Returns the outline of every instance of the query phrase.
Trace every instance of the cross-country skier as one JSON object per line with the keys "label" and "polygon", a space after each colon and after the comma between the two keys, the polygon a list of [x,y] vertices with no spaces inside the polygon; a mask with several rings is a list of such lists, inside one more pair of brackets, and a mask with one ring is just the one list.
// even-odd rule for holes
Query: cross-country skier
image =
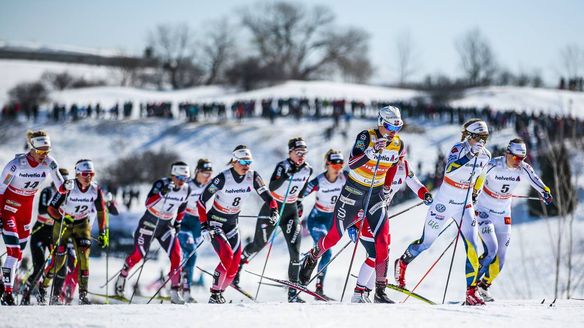
{"label": "cross-country skier", "polygon": [[[313,171],[309,164],[305,160],[308,150],[306,142],[300,137],[289,139],[288,146],[288,158],[278,163],[270,179],[269,188],[280,209],[284,206],[284,210],[278,224],[283,232],[288,248],[290,258],[288,270],[289,281],[298,282],[301,238],[301,229],[300,218],[303,214],[302,197]],[[241,264],[245,264],[252,255],[260,251],[268,242],[276,227],[277,221],[264,218],[270,215],[271,209],[264,205],[260,210],[253,241],[244,247]],[[293,288],[288,288],[288,298],[290,302],[305,302],[297,296],[297,290]]]}
{"label": "cross-country skier", "polygon": [[[89,275],[89,255],[91,243],[91,228],[89,216],[93,213],[97,213],[99,232],[98,241],[101,247],[106,247],[108,243],[105,227],[107,211],[103,194],[100,187],[93,180],[95,173],[93,162],[87,159],[80,159],[75,166],[75,181],[74,188],[65,194],[59,194],[53,197],[47,211],[57,223],[53,225],[53,241],[56,248],[54,269],[49,271],[43,282],[43,286],[46,290],[55,274],[64,266],[67,259],[67,247],[68,239],[72,240],[79,265],[79,305],[90,304],[87,294]],[[61,280],[58,286],[54,286],[50,304],[60,304],[59,298],[62,287]]]}
{"label": "cross-country skier", "polygon": [[[48,186],[41,191],[38,204],[38,213],[37,220],[32,229],[30,248],[33,266],[33,270],[28,279],[24,288],[20,305],[30,305],[30,294],[36,285],[40,278],[46,263],[46,253],[52,249],[53,245],[52,237],[53,233],[53,227],[54,221],[48,213],[48,208],[51,200],[58,193],[57,188],[53,182]],[[60,167],[59,171],[64,179],[67,180],[69,175],[68,170]]]}
{"label": "cross-country skier", "polygon": [[127,277],[130,270],[149,253],[150,245],[155,238],[168,255],[170,259],[171,302],[177,304],[185,303],[179,291],[180,287],[180,276],[181,251],[175,231],[180,230],[180,226],[184,216],[189,196],[191,192],[190,187],[187,182],[190,176],[190,170],[186,163],[180,161],[171,164],[171,178],[165,177],[154,182],[145,202],[146,210],[139,222],[134,237],[135,249],[126,259],[123,267],[116,281],[115,288],[116,295],[123,297]]}
{"label": "cross-country skier", "polygon": [[[344,158],[340,150],[329,149],[325,155],[325,172],[320,174],[309,182],[303,195],[304,198],[316,191],[316,202],[307,219],[307,226],[311,236],[316,244],[323,236],[328,232],[332,225],[334,206],[346,181],[346,174],[343,172]],[[329,249],[324,253],[319,262],[318,269],[320,273],[317,279],[316,292],[324,297],[323,289],[326,272],[326,267],[332,255],[332,251]],[[324,266],[325,269],[321,271]]]}
{"label": "cross-country skier", "polygon": [[7,257],[2,270],[3,280],[5,288],[1,303],[5,305],[15,305],[13,294],[13,284],[15,275],[22,257],[22,253],[30,237],[32,213],[34,202],[34,196],[46,178],[50,177],[55,184],[59,193],[63,193],[67,190],[71,190],[74,184],[73,180],[64,180],[58,169],[58,164],[49,154],[52,149],[50,139],[47,133],[43,131],[28,131],[27,139],[30,150],[24,154],[17,154],[14,159],[7,163],[2,172],[0,179],[0,216],[3,228],[3,239],[7,249]]}
{"label": "cross-country skier", "polygon": [[[361,266],[351,302],[356,303],[370,303],[369,294],[375,286],[375,281],[374,268],[376,253],[375,254],[374,236],[366,220],[362,225],[358,224],[349,229],[349,235],[355,243],[358,233],[357,229],[361,226],[361,234],[360,241],[367,253],[367,258]],[[405,183],[426,205],[430,205],[434,201],[427,188],[421,183],[405,158],[406,154],[405,148],[403,148],[400,154],[398,163],[390,168],[386,176],[383,191],[385,199],[385,205],[388,209],[393,198]],[[391,241],[391,236],[388,228],[388,240]]]}
{"label": "cross-country skier", "polygon": [[405,287],[405,275],[407,266],[421,253],[430,247],[451,217],[460,226],[460,232],[466,251],[466,263],[465,267],[467,288],[466,297],[466,305],[480,305],[485,303],[476,292],[477,277],[479,265],[477,250],[477,241],[478,231],[472,201],[472,195],[469,191],[474,185],[478,177],[487,165],[491,159],[491,154],[485,147],[486,142],[489,135],[486,123],[478,119],[472,119],[463,124],[461,141],[453,146],[449,154],[445,169],[445,173],[441,187],[427,213],[421,238],[411,243],[402,256],[395,261],[394,273],[397,284],[401,287]]}
{"label": "cross-country skier", "polygon": [[[202,228],[203,237],[210,240],[219,257],[220,261],[215,270],[213,284],[210,290],[211,295],[208,303],[226,303],[222,293],[232,282],[238,270],[242,251],[238,222],[241,207],[252,191],[255,190],[264,201],[265,207],[269,209],[267,213],[273,221],[277,220],[278,208],[276,203],[258,172],[250,169],[253,159],[250,149],[244,145],[238,145],[234,150],[229,163],[231,167],[217,175],[202,193],[197,204]],[[207,212],[206,204],[214,196],[212,208]]]}
{"label": "cross-country skier", "polygon": [[553,200],[550,190],[543,182],[530,165],[524,161],[527,154],[526,144],[522,139],[516,138],[509,142],[505,155],[491,159],[483,175],[480,176],[475,187],[475,195],[476,203],[475,207],[478,218],[479,234],[482,240],[484,252],[479,258],[480,264],[478,290],[480,296],[487,302],[495,301],[488,291],[494,279],[498,276],[504,265],[506,252],[510,242],[511,228],[511,207],[513,192],[521,181],[526,181],[539,192],[546,205],[550,205]]}
{"label": "cross-country skier", "polygon": [[196,302],[191,295],[191,285],[193,277],[193,272],[196,262],[197,257],[195,249],[201,235],[201,226],[197,206],[198,200],[204,189],[210,180],[213,171],[211,163],[208,159],[199,159],[196,166],[193,178],[188,182],[191,188],[191,192],[186,209],[186,213],[181,225],[181,229],[178,235],[182,252],[184,265],[182,273],[183,289],[183,299],[188,303]]}
{"label": "cross-country skier", "polygon": [[385,293],[387,280],[389,236],[389,225],[386,218],[382,188],[387,172],[399,159],[399,154],[404,146],[403,142],[397,134],[403,126],[400,110],[393,106],[387,106],[380,109],[378,115],[377,128],[362,131],[358,135],[350,155],[349,164],[350,170],[348,179],[335,206],[333,217],[333,225],[329,232],[312,248],[303,261],[300,276],[301,283],[306,284],[309,280],[319,258],[340,240],[346,228],[355,222],[355,216],[368,205],[367,212],[364,216],[372,230],[374,238],[376,254],[375,270],[376,274],[376,284],[375,301],[381,303],[392,303]]}

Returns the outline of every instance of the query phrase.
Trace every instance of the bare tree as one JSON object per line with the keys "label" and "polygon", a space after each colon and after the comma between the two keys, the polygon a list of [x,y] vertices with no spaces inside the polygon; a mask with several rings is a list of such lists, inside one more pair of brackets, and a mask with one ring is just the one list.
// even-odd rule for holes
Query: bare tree
{"label": "bare tree", "polygon": [[497,71],[497,65],[495,56],[487,39],[482,34],[479,29],[473,29],[465,34],[463,37],[456,42],[456,48],[460,57],[460,63],[467,81],[471,85],[489,85],[493,80]]}
{"label": "bare tree", "polygon": [[[251,33],[252,45],[256,52],[256,58],[259,58],[264,66],[279,67],[282,75],[279,79],[306,79],[315,78],[327,73],[331,73],[333,69],[338,68],[339,61],[349,61],[356,58],[363,60],[366,56],[356,56],[355,53],[362,50],[364,44],[368,43],[368,36],[364,31],[354,28],[343,29],[334,25],[335,16],[328,7],[320,6],[308,7],[300,3],[294,3],[282,1],[259,3],[242,11],[242,24]],[[347,42],[356,42],[348,45]]]}
{"label": "bare tree", "polygon": [[416,49],[410,32],[409,30],[401,32],[396,41],[397,63],[398,78],[398,82],[400,86],[404,86],[412,76],[416,73],[418,64],[417,63]]}
{"label": "bare tree", "polygon": [[225,78],[225,71],[230,62],[236,55],[236,43],[235,30],[233,26],[229,24],[227,18],[223,18],[207,24],[207,32],[204,34],[205,38],[202,43],[202,47],[201,60],[206,71],[207,75],[204,84],[209,85],[219,82],[223,82]]}
{"label": "bare tree", "polygon": [[[195,35],[191,28],[184,23],[173,25],[159,25],[149,34],[148,41],[148,46],[152,52],[152,56],[160,61],[162,70],[165,74],[168,82],[174,89],[191,86],[197,84],[202,77],[202,69],[194,63],[195,53]],[[161,84],[167,81],[160,81]]]}
{"label": "bare tree", "polygon": [[560,52],[560,57],[562,69],[562,75],[570,79],[581,77],[583,69],[584,63],[584,49],[575,44],[569,44],[563,48]]}

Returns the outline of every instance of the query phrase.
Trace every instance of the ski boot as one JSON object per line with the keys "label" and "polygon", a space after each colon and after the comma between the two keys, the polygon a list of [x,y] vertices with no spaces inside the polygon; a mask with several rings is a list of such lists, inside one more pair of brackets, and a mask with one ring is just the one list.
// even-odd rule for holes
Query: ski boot
{"label": "ski boot", "polygon": [[79,305],[90,305],[91,303],[87,296],[87,291],[83,290],[84,291],[80,290],[79,293]]}
{"label": "ski boot", "polygon": [[120,297],[124,297],[124,293],[126,281],[126,277],[125,277],[120,274],[117,278],[116,280],[115,287],[115,292],[116,296]]}
{"label": "ski boot", "polygon": [[31,289],[29,285],[27,284],[26,284],[23,290],[22,296],[21,300],[20,305],[30,305],[30,297]]}
{"label": "ski boot", "polygon": [[209,303],[212,304],[222,304],[226,303],[226,301],[222,294],[222,291],[218,290],[213,290],[212,288],[211,293],[211,295],[209,299]]}
{"label": "ski boot", "polygon": [[11,291],[5,291],[2,296],[1,300],[1,304],[4,306],[12,306],[16,305],[15,300]]}
{"label": "ski boot", "polygon": [[185,304],[185,301],[182,296],[180,292],[179,294],[179,288],[177,287],[172,287],[170,291],[170,296],[172,305],[173,304]]}
{"label": "ski boot", "polygon": [[52,297],[51,295],[50,303],[48,304],[53,305],[63,305],[63,303],[60,298],[59,295],[53,295]]}
{"label": "ski boot", "polygon": [[480,296],[476,294],[477,290],[477,286],[469,286],[467,288],[465,305],[475,306],[476,305],[485,305],[484,301],[483,300]]}
{"label": "ski boot", "polygon": [[374,297],[374,303],[386,303],[391,304],[396,303],[390,299],[385,292],[387,287],[385,282],[376,282],[375,292]]}
{"label": "ski boot", "polygon": [[190,288],[183,288],[183,299],[185,303],[197,303],[197,301],[192,297]]}
{"label": "ski boot", "polygon": [[288,302],[291,303],[305,303],[305,301],[301,299],[298,295],[298,290],[297,290],[293,288],[289,288],[288,291]]}
{"label": "ski boot", "polygon": [[40,305],[47,305],[47,299],[46,301],[47,292],[45,287],[40,283],[38,289],[38,294],[36,295],[37,303]]}
{"label": "ski boot", "polygon": [[483,302],[494,302],[494,298],[492,296],[489,292],[488,289],[490,286],[491,285],[483,280],[479,282],[477,286],[478,288],[478,293],[480,297],[485,301]]}
{"label": "ski boot", "polygon": [[365,287],[356,286],[354,292],[353,296],[351,298],[351,302],[354,303],[372,303],[369,297],[370,289],[369,289]]}
{"label": "ski boot", "polygon": [[[315,292],[319,295],[325,298],[327,298],[325,294],[324,296],[323,285],[321,282],[319,282],[316,284],[316,288]],[[320,300],[319,298],[315,297],[316,300]]]}
{"label": "ski boot", "polygon": [[395,262],[394,269],[394,276],[398,286],[401,288],[405,288],[406,283],[405,282],[405,275],[407,267],[407,265],[401,258],[397,258]]}
{"label": "ski boot", "polygon": [[307,284],[311,278],[312,273],[317,264],[318,260],[317,256],[319,252],[317,245],[306,254],[301,262],[301,266],[299,274],[300,283],[303,285]]}
{"label": "ski boot", "polygon": [[[71,305],[71,302],[73,302],[73,295],[74,291],[72,290],[71,286],[67,286],[65,289],[65,293],[63,293],[61,297],[65,300],[65,304],[70,305]],[[81,292],[78,293],[80,293],[79,295],[81,298]]]}

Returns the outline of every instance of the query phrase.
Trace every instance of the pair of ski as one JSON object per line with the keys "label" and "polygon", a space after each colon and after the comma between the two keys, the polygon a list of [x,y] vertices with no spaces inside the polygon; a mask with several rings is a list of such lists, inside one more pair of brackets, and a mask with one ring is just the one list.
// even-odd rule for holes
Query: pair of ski
{"label": "pair of ski", "polygon": [[[244,290],[239,286],[235,284],[232,283],[230,286],[231,287],[246,297],[254,302],[256,302],[256,301],[252,294]],[[213,274],[210,272],[198,266],[196,267],[202,272],[212,277],[213,277]]]}
{"label": "pair of ski", "polygon": [[[108,295],[99,293],[89,292],[87,293],[94,296],[95,296],[112,299],[123,303],[128,303],[128,305],[130,301],[128,298],[121,296],[115,295]],[[170,297],[166,296],[157,296],[153,299],[157,300],[170,302]],[[137,297],[146,299],[150,299],[150,297],[148,296],[140,296],[136,295],[133,297]]]}
{"label": "pair of ski", "polygon": [[[263,278],[272,281],[281,285],[296,289],[297,291],[305,293],[314,297],[318,300],[324,301],[326,302],[335,300],[326,296],[317,293],[298,283],[292,282],[291,281],[263,276]],[[387,284],[387,288],[403,293],[426,303],[433,305],[437,304],[436,303],[416,293],[412,292],[407,289],[391,284]],[[256,276],[261,277],[261,275],[247,270],[245,271]]]}

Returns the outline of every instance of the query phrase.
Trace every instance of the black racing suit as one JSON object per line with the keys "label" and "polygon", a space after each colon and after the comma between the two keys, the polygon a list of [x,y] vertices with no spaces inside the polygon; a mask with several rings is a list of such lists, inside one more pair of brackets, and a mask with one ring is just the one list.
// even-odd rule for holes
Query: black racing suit
{"label": "black racing suit", "polygon": [[[269,183],[269,188],[277,202],[280,211],[284,208],[278,224],[283,232],[288,248],[290,258],[288,271],[289,281],[298,282],[301,238],[301,229],[300,219],[298,213],[298,207],[301,202],[300,196],[303,195],[313,170],[306,162],[298,167],[289,159],[278,163]],[[251,256],[259,251],[266,245],[275,229],[275,226],[267,218],[270,214],[269,206],[263,205],[259,213],[254,236],[254,240],[244,248],[242,262],[246,263]],[[288,196],[284,202],[285,191],[289,189]]]}

